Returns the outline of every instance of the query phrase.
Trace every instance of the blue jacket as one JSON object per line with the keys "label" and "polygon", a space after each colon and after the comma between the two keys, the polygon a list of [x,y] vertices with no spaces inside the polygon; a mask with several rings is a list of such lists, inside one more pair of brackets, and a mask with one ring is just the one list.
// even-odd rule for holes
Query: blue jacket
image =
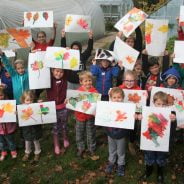
{"label": "blue jacket", "polygon": [[110,67],[106,68],[106,69],[101,67],[97,65],[91,65],[90,70],[93,75],[96,76],[96,85],[97,91],[103,95],[108,95],[108,92],[109,90],[112,86],[112,81],[113,77],[117,77],[119,72],[119,68],[117,67]]}
{"label": "blue jacket", "polygon": [[126,137],[128,137],[130,133],[130,130],[128,129],[114,128],[107,127],[106,130],[107,135],[113,139],[120,139]]}
{"label": "blue jacket", "polygon": [[29,71],[25,70],[25,73],[21,75],[17,73],[15,69],[14,69],[10,63],[10,62],[6,56],[4,56],[6,55],[2,56],[2,61],[6,69],[9,73],[11,75],[13,86],[13,94],[17,104],[20,104],[20,98],[25,90],[28,90],[29,88],[28,72]]}

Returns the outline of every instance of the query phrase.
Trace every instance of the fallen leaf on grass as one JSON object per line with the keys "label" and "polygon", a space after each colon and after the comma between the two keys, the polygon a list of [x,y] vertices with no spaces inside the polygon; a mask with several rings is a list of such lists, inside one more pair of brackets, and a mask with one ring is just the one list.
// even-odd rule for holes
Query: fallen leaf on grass
{"label": "fallen leaf on grass", "polygon": [[108,182],[108,184],[113,184],[114,182],[113,178],[112,180],[111,178]]}
{"label": "fallen leaf on grass", "polygon": [[54,169],[54,171],[59,172],[63,172],[63,170],[62,166],[58,165],[56,165]]}
{"label": "fallen leaf on grass", "polygon": [[89,177],[90,178],[92,178],[98,175],[94,172],[90,172],[88,173]]}
{"label": "fallen leaf on grass", "polygon": [[143,160],[140,159],[139,162],[140,166],[141,165],[143,164]]}
{"label": "fallen leaf on grass", "polygon": [[78,179],[76,179],[75,182],[75,184],[80,184],[80,180]]}
{"label": "fallen leaf on grass", "polygon": [[99,160],[100,157],[97,155],[93,155],[95,156],[89,157],[94,161]]}
{"label": "fallen leaf on grass", "polygon": [[171,177],[172,180],[176,180],[176,175],[174,174],[172,174]]}

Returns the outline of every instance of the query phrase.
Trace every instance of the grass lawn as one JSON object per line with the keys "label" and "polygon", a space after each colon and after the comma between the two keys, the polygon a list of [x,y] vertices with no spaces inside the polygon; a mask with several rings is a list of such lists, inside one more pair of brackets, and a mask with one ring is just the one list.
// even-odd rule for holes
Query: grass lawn
{"label": "grass lawn", "polygon": [[[60,184],[64,183],[69,184],[87,184],[85,183],[98,184],[108,183],[110,184],[114,183],[131,184],[135,184],[139,183],[137,179],[142,174],[144,169],[143,156],[139,150],[135,157],[131,156],[127,151],[126,164],[126,176],[122,177],[116,176],[116,173],[108,176],[104,173],[104,169],[107,163],[108,154],[107,149],[107,141],[106,137],[103,133],[102,128],[98,128],[97,133],[97,138],[98,144],[97,146],[96,157],[91,158],[86,154],[84,159],[80,159],[76,157],[75,133],[74,128],[74,120],[71,118],[69,126],[69,133],[71,145],[64,155],[60,156],[55,156],[53,152],[53,147],[51,131],[51,125],[45,125],[43,131],[44,134],[41,141],[42,153],[39,163],[33,163],[31,160],[27,162],[22,162],[21,159],[24,154],[24,150],[19,150],[17,159],[13,160],[9,157],[4,161],[0,165],[0,183],[5,184],[11,183],[12,184],[35,184],[39,183]],[[184,182],[182,178],[184,175],[184,169],[183,165],[184,157],[184,148],[183,144],[178,144],[175,148],[173,153],[170,157],[170,161],[166,170],[165,171],[165,184],[183,184]],[[148,183],[152,184],[156,183],[156,175],[154,171],[154,175],[150,177]]]}

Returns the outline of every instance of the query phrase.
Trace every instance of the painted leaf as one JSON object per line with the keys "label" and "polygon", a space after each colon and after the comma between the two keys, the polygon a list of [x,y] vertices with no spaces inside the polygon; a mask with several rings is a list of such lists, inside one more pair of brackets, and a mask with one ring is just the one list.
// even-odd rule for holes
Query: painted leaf
{"label": "painted leaf", "polygon": [[30,36],[30,34],[29,30],[23,29],[9,28],[11,29],[7,29],[8,33],[12,35],[19,45],[20,47],[25,48],[29,47],[29,46],[26,41],[26,38],[27,40]]}
{"label": "painted leaf", "polygon": [[35,71],[39,70],[43,68],[43,63],[40,59],[40,61],[36,61],[32,64],[31,65],[32,70],[33,68],[33,71]]}
{"label": "painted leaf", "polygon": [[131,31],[134,27],[133,25],[125,25],[127,26],[123,26],[123,31],[124,29],[127,33]]}
{"label": "painted leaf", "polygon": [[130,64],[134,62],[135,60],[132,56],[128,56],[125,58],[128,63]]}
{"label": "painted leaf", "polygon": [[26,15],[26,19],[27,17],[28,21],[30,21],[32,17],[32,13],[31,12],[27,12]]}
{"label": "painted leaf", "polygon": [[151,35],[152,34],[149,34],[145,35],[145,38],[146,44],[150,44],[152,42]]}
{"label": "painted leaf", "polygon": [[116,117],[115,121],[125,121],[123,120],[127,119],[126,113],[124,111],[123,113],[119,110],[117,110],[116,113]]}
{"label": "painted leaf", "polygon": [[76,98],[71,97],[68,101],[68,103],[69,103],[75,108],[77,103]]}
{"label": "painted leaf", "polygon": [[82,110],[86,111],[91,107],[91,103],[87,101],[83,101],[82,105],[81,109],[82,107]]}
{"label": "painted leaf", "polygon": [[72,69],[76,67],[77,67],[78,63],[78,59],[74,57],[70,60],[70,68]]}
{"label": "painted leaf", "polygon": [[2,105],[2,107],[5,112],[12,113],[14,112],[14,105],[10,103],[6,103]]}
{"label": "painted leaf", "polygon": [[153,24],[152,24],[148,22],[146,22],[145,32],[147,36],[147,34],[151,35],[153,28]]}
{"label": "painted leaf", "polygon": [[44,107],[41,103],[40,108],[40,114],[47,115],[49,112],[49,107]]}
{"label": "painted leaf", "polygon": [[33,114],[33,111],[31,107],[27,107],[29,108],[22,110],[22,112],[21,119],[26,120],[30,119]]}
{"label": "painted leaf", "polygon": [[80,18],[77,22],[78,25],[84,29],[88,29],[88,24],[86,20],[82,18]]}
{"label": "painted leaf", "polygon": [[55,52],[54,55],[56,60],[62,60],[63,58],[63,56],[64,52],[62,51],[57,51],[59,52]]}
{"label": "painted leaf", "polygon": [[4,114],[4,110],[2,109],[0,109],[0,118],[2,118]]}
{"label": "painted leaf", "polygon": [[69,26],[73,20],[71,16],[70,16],[66,18],[65,23],[66,26]]}
{"label": "painted leaf", "polygon": [[49,12],[43,12],[43,18],[47,21],[49,16],[48,13]]}
{"label": "painted leaf", "polygon": [[63,55],[63,60],[68,60],[70,56],[70,53],[69,52],[65,52]]}
{"label": "painted leaf", "polygon": [[176,109],[180,112],[184,112],[184,102],[180,101],[178,101],[175,105]]}
{"label": "painted leaf", "polygon": [[139,103],[141,99],[141,97],[136,93],[132,94],[129,94],[128,97],[128,101],[135,103]]}
{"label": "painted leaf", "polygon": [[163,33],[167,33],[168,31],[168,25],[162,25],[162,26],[158,28],[158,32],[159,31]]}
{"label": "painted leaf", "polygon": [[5,48],[9,46],[9,42],[10,36],[8,33],[0,33],[0,46],[4,47]]}
{"label": "painted leaf", "polygon": [[36,21],[39,19],[39,13],[38,12],[34,14],[33,19],[33,25],[35,22]]}

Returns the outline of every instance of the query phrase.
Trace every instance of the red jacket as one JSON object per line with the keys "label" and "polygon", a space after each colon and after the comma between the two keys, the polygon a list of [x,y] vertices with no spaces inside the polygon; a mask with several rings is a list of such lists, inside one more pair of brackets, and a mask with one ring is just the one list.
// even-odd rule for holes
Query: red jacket
{"label": "red jacket", "polygon": [[184,34],[182,29],[181,28],[179,32],[178,30],[178,40],[184,40]]}
{"label": "red jacket", "polygon": [[64,76],[60,79],[55,79],[52,75],[51,78],[51,88],[47,89],[47,97],[48,101],[55,101],[56,105],[56,109],[59,110],[65,108],[65,106],[64,102],[66,98],[67,84],[66,74],[64,74]]}
{"label": "red jacket", "polygon": [[16,123],[0,123],[0,135],[7,135],[15,132],[17,125]]}
{"label": "red jacket", "polygon": [[52,38],[49,42],[43,43],[38,43],[37,41],[33,40],[34,44],[35,44],[35,46],[33,50],[41,49],[39,50],[43,51],[47,51],[46,50],[48,46],[53,46],[54,42],[54,41]]}
{"label": "red jacket", "polygon": [[[77,120],[78,121],[83,122],[89,120],[95,116],[87,114],[81,112],[75,111],[75,116]],[[98,93],[98,91],[93,87],[92,87],[87,91],[90,92]],[[76,90],[82,91],[86,91],[83,87],[83,86],[80,87]]]}
{"label": "red jacket", "polygon": [[123,84],[119,86],[119,88],[124,89],[132,89],[130,90],[134,89],[137,90],[141,90],[141,89],[137,84],[132,87],[133,88],[128,88]]}

